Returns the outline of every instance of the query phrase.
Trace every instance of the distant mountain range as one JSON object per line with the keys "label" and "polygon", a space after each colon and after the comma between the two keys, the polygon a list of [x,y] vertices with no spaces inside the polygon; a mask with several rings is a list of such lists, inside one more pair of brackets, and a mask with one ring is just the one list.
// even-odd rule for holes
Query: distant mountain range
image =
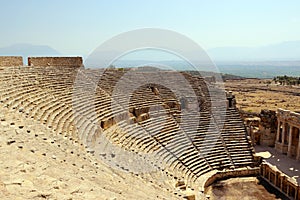
{"label": "distant mountain range", "polygon": [[251,62],[256,61],[254,62],[261,61],[293,61],[300,60],[300,41],[289,41],[281,43],[258,47],[223,47],[215,48],[207,50],[208,55],[216,62],[225,61],[236,61]]}
{"label": "distant mountain range", "polygon": [[3,55],[43,55],[61,55],[61,53],[49,46],[45,45],[41,45],[23,44],[16,44],[9,46],[0,48],[0,54]]}
{"label": "distant mountain range", "polygon": [[[207,50],[208,55],[210,56],[213,62],[215,62],[219,71],[225,74],[230,74],[243,77],[270,78],[280,75],[300,76],[300,41],[290,41],[277,44],[259,47],[221,47]],[[17,44],[6,47],[0,48],[0,56],[2,55],[23,56],[24,64],[27,64],[27,56],[65,56],[50,46],[44,45]],[[150,54],[149,60],[118,60],[113,64],[117,67],[129,67],[142,65],[146,63],[152,63],[153,59]],[[170,66],[177,70],[187,70],[190,66],[186,61],[180,60],[165,60],[156,62],[168,66]],[[102,56],[108,54],[108,55],[112,52],[101,52]]]}
{"label": "distant mountain range", "polygon": [[51,47],[46,45],[41,45],[23,44],[16,44],[9,46],[0,48],[0,55],[5,56],[21,56],[23,57],[23,61],[26,65],[27,61],[27,57],[32,56],[61,56],[62,54],[58,51]]}
{"label": "distant mountain range", "polygon": [[[300,41],[288,41],[286,42],[258,47],[221,47],[209,49],[207,51],[208,54],[214,62],[224,63],[228,64],[232,62],[234,65],[238,62],[247,62],[247,64],[252,62],[281,61],[287,61],[291,62],[300,61]],[[22,43],[24,44],[16,44],[9,46],[0,48],[0,55],[19,55],[24,57],[31,56],[61,56],[62,54],[58,51],[51,47],[46,45],[36,45],[28,44]],[[82,52],[78,52],[79,55]],[[197,53],[196,51],[191,53]],[[151,58],[148,59],[151,60]]]}

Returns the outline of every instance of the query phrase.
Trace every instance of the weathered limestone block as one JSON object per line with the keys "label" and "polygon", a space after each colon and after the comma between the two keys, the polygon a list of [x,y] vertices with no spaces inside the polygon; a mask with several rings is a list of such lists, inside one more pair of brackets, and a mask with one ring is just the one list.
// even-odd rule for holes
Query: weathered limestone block
{"label": "weathered limestone block", "polygon": [[271,129],[269,128],[265,128],[265,127],[261,125],[259,126],[260,132],[259,130],[260,134],[260,144],[263,145],[270,146],[274,146],[275,144],[276,136],[275,132],[271,132]]}
{"label": "weathered limestone block", "polygon": [[67,67],[75,67],[75,68],[84,66],[83,65],[83,61],[82,57],[28,57],[28,65],[31,66],[48,66]]}
{"label": "weathered limestone block", "polygon": [[251,139],[253,145],[258,144],[259,144],[260,141],[260,137],[259,128],[258,129],[260,122],[260,118],[256,117],[253,117],[249,118],[245,118],[244,121],[246,128],[247,132]]}
{"label": "weathered limestone block", "polygon": [[262,110],[260,114],[260,118],[261,120],[259,125],[260,139],[260,144],[270,146],[275,146],[276,135],[277,131],[277,119],[276,112],[272,110]]}
{"label": "weathered limestone block", "polygon": [[19,66],[23,66],[23,58],[20,56],[0,56],[0,67],[1,67],[5,66],[3,67]]}
{"label": "weathered limestone block", "polygon": [[136,118],[137,120],[137,122],[145,121],[146,120],[150,118],[150,117],[149,113],[144,113],[140,115]]}
{"label": "weathered limestone block", "polygon": [[183,180],[179,180],[175,185],[175,187],[180,187],[186,184],[185,183]]}
{"label": "weathered limestone block", "polygon": [[141,114],[148,113],[150,109],[150,107],[139,107],[137,108],[133,108],[131,111],[135,117],[139,117]]}
{"label": "weathered limestone block", "polygon": [[188,195],[184,197],[184,199],[191,200],[196,200],[195,195]]}
{"label": "weathered limestone block", "polygon": [[101,122],[101,128],[106,129],[107,129],[112,126],[116,123],[113,117],[105,119],[102,121]]}

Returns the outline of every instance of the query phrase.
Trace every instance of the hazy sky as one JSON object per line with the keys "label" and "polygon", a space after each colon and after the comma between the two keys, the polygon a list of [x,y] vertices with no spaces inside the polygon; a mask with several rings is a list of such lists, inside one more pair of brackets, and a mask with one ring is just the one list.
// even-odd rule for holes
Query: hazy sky
{"label": "hazy sky", "polygon": [[0,47],[6,46],[17,43],[44,44],[52,47],[65,54],[87,54],[104,41],[117,34],[134,29],[149,27],[169,29],[183,34],[189,37],[206,49],[215,47],[230,46],[257,46],[293,40],[300,40],[300,0],[282,0],[209,0],[205,1],[153,0],[149,1],[133,0],[85,0],[25,0],[12,0],[6,1],[2,0],[0,4],[0,20],[1,28]]}

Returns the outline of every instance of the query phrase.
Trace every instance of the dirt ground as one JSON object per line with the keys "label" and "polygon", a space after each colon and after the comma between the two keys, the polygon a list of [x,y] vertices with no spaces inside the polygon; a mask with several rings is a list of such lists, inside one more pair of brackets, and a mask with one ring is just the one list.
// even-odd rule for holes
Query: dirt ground
{"label": "dirt ground", "polygon": [[242,80],[226,80],[225,85],[226,90],[232,91],[236,98],[237,104],[237,108],[245,111],[254,112],[259,112],[263,109],[267,109],[276,110],[279,108],[281,108],[293,111],[300,111],[300,86],[284,86],[276,84],[270,80],[264,79],[246,79]]}
{"label": "dirt ground", "polygon": [[215,183],[210,186],[209,187],[206,193],[210,198],[208,199],[213,200],[270,200],[281,199],[276,197],[274,194],[269,193],[265,188],[265,187],[259,184],[259,180],[257,178],[253,177],[250,177],[246,178],[235,178],[219,181]]}

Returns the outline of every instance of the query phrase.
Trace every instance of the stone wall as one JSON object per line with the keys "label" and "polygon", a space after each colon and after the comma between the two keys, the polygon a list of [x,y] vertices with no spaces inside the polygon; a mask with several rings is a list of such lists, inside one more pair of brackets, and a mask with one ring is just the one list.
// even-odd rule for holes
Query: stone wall
{"label": "stone wall", "polygon": [[276,111],[270,110],[262,110],[261,113],[257,113],[247,112],[241,110],[239,111],[241,116],[241,117],[244,121],[244,123],[246,127],[248,135],[251,137],[252,143],[254,145],[259,144],[267,146],[274,147],[275,145],[276,136],[277,130],[277,118]]}
{"label": "stone wall", "polygon": [[277,130],[277,120],[276,111],[270,110],[262,110],[260,114],[260,118],[261,120],[259,125],[260,137],[260,144],[263,145],[274,147],[275,145],[276,136]]}
{"label": "stone wall", "polygon": [[23,66],[23,60],[21,56],[0,56],[0,67],[4,67],[8,66],[6,67],[17,66]]}
{"label": "stone wall", "polygon": [[232,169],[234,170],[219,171],[207,179],[207,180],[204,185],[204,189],[208,189],[206,188],[217,181],[226,179],[230,178],[245,177],[249,177],[247,176],[254,177],[255,177],[259,175],[260,169],[259,167],[253,167],[255,168],[248,167],[244,167],[246,168]]}
{"label": "stone wall", "polygon": [[[291,178],[282,172],[280,171],[274,166],[266,162],[264,162],[258,167],[251,168],[251,167],[223,171],[219,171],[214,174],[208,178],[204,184],[204,189],[206,190],[208,186],[209,186],[215,182],[221,180],[229,178],[243,177],[250,176],[259,176],[262,178],[269,184],[273,187],[276,188],[283,194],[287,197],[291,199],[300,200],[300,187],[295,180]],[[260,160],[262,159],[257,158]]]}
{"label": "stone wall", "polygon": [[247,132],[248,136],[250,136],[252,145],[260,144],[260,138],[259,127],[261,119],[258,117],[253,117],[249,118],[244,118],[244,122]]}
{"label": "stone wall", "polygon": [[28,66],[48,66],[67,67],[82,67],[83,65],[83,61],[82,57],[28,57]]}
{"label": "stone wall", "polygon": [[261,163],[260,171],[261,177],[265,180],[271,185],[279,190],[284,194],[291,199],[300,200],[300,187],[295,180],[286,175],[280,171],[275,167],[268,163],[263,163],[262,165]]}

